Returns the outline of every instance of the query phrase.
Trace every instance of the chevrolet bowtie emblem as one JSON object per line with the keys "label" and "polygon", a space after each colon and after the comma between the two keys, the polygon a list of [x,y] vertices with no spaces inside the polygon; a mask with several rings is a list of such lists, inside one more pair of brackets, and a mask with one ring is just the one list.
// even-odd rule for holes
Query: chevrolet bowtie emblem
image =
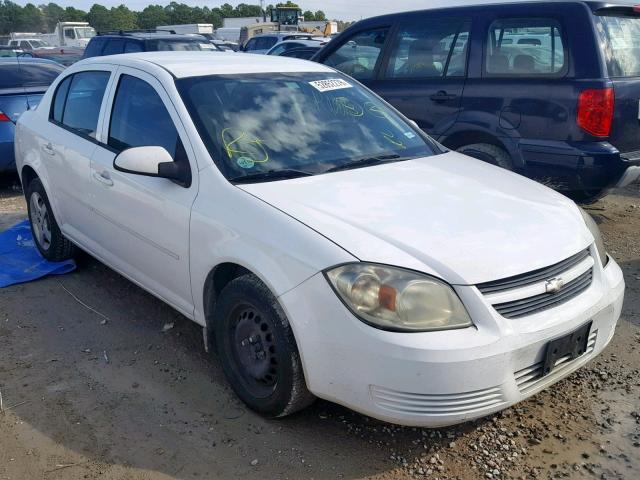
{"label": "chevrolet bowtie emblem", "polygon": [[564,281],[562,278],[558,277],[554,277],[554,278],[547,280],[545,284],[545,291],[548,293],[554,293],[560,291],[564,286]]}

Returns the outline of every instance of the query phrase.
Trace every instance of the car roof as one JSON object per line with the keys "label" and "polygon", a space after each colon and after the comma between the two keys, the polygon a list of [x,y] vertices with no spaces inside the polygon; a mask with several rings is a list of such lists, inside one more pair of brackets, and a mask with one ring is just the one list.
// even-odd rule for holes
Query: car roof
{"label": "car roof", "polygon": [[173,34],[167,31],[151,32],[124,31],[120,32],[101,32],[93,38],[131,38],[143,40],[152,39],[158,39],[197,40],[199,35]]}
{"label": "car roof", "polygon": [[554,4],[558,5],[565,4],[583,4],[588,6],[591,10],[595,11],[601,8],[620,7],[625,7],[632,8],[636,2],[621,0],[604,1],[600,0],[510,0],[504,1],[494,0],[490,0],[486,3],[481,0],[474,0],[470,2],[467,0],[452,0],[450,4],[444,5],[440,4],[432,7],[418,10],[410,10],[369,17],[354,23],[349,29],[354,26],[360,27],[385,22],[391,21],[404,16],[414,18],[422,14],[426,14],[438,11],[444,12],[460,10],[476,10],[480,9],[484,10],[488,7],[501,7],[543,4]]}
{"label": "car roof", "polygon": [[94,64],[100,64],[110,63],[135,67],[145,70],[149,70],[149,64],[155,65],[167,71],[176,78],[183,78],[197,76],[230,74],[272,73],[313,72],[333,72],[334,70],[321,64],[290,58],[242,53],[198,51],[190,52],[182,51],[178,52],[162,51],[154,52],[132,53],[90,58],[81,61],[75,64],[73,68],[79,68]]}

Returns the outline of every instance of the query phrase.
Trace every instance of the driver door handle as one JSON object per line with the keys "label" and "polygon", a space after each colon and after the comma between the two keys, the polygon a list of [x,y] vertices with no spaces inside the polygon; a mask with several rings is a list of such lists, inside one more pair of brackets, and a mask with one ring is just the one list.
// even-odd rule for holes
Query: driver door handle
{"label": "driver door handle", "polygon": [[447,94],[447,92],[443,90],[441,90],[437,92],[437,93],[430,96],[430,99],[434,101],[439,102],[451,100],[456,98],[458,96],[454,94]]}
{"label": "driver door handle", "polygon": [[114,185],[114,183],[112,179],[111,179],[108,171],[105,170],[100,173],[96,172],[93,173],[94,180],[95,179],[106,186],[110,187]]}

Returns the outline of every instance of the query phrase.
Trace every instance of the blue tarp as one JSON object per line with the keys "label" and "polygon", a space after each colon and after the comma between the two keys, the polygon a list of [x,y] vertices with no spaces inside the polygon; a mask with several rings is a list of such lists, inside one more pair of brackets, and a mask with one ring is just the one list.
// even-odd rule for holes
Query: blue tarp
{"label": "blue tarp", "polygon": [[42,257],[35,246],[28,220],[26,220],[0,233],[0,288],[14,284],[28,282],[52,274],[58,275],[68,273],[76,268],[75,262],[71,260],[60,262],[49,262]]}

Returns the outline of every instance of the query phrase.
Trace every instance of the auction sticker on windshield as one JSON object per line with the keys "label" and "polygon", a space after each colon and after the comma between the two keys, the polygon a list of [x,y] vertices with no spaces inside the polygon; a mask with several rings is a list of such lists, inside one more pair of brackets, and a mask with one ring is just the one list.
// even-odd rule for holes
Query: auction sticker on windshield
{"label": "auction sticker on windshield", "polygon": [[308,83],[319,91],[323,92],[341,89],[347,88],[351,88],[353,86],[342,79],[326,79],[322,80],[312,81]]}

